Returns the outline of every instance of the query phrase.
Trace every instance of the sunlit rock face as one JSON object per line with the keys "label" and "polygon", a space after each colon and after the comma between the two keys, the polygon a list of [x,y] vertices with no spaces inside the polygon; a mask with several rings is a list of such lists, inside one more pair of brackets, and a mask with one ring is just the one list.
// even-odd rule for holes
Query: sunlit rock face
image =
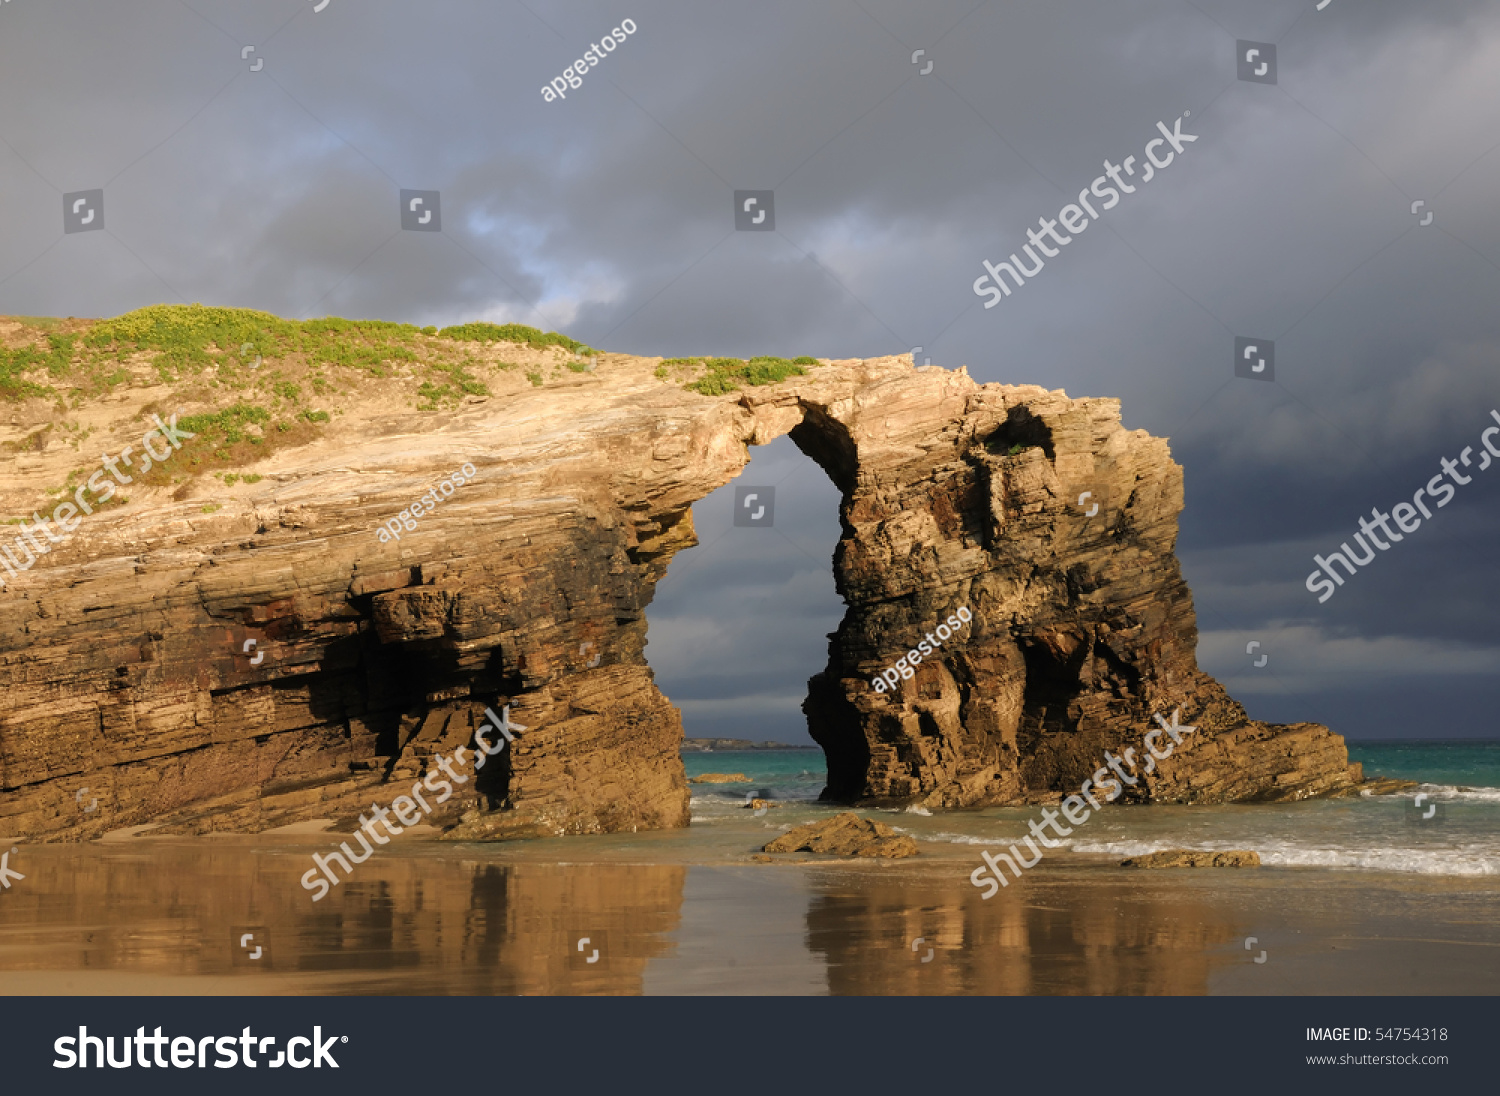
{"label": "sunlit rock face", "polygon": [[[963,371],[913,367],[907,357],[827,362],[776,385],[705,397],[657,374],[657,360],[602,354],[594,368],[420,418],[375,407],[337,419],[316,443],[279,450],[255,466],[261,482],[203,505],[213,487],[132,491],[131,505],[92,515],[86,528],[0,592],[0,833],[72,841],[135,825],[167,832],[256,831],[328,817],[343,823],[408,791],[479,729],[489,708],[525,730],[425,818],[463,839],[682,827],[689,817],[679,713],[657,689],[645,659],[646,609],[675,552],[697,544],[690,506],[739,474],[752,446],[789,434],[843,492],[835,577],[848,609],[805,704],[812,735],[828,754],[828,799],[952,807],[1025,801],[1073,791],[1114,752],[1137,751],[1157,712],[1197,727],[1127,795],[1174,802],[1295,798],[1341,790],[1353,781],[1342,739],[1319,726],[1256,724],[1196,664],[1193,604],[1172,552],[1183,482],[1163,440],[1120,428],[1117,401],[975,382]],[[378,528],[463,464],[475,473],[399,538],[382,541]],[[870,684],[962,607],[972,616],[886,692]],[[0,484],[6,498],[45,491],[44,474],[13,469]]]}

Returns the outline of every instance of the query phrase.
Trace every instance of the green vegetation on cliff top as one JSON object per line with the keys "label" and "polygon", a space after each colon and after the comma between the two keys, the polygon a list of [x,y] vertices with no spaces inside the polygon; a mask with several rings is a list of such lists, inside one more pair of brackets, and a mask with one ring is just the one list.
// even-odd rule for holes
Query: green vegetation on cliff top
{"label": "green vegetation on cliff top", "polygon": [[[97,466],[86,440],[100,423],[86,426],[74,415],[121,387],[159,389],[140,413],[169,415],[206,407],[178,419],[183,428],[198,435],[170,465],[153,468],[146,481],[160,486],[181,483],[209,470],[243,467],[279,449],[312,441],[334,417],[362,404],[388,401],[423,414],[455,409],[467,398],[491,395],[488,382],[509,371],[521,371],[532,385],[544,386],[548,360],[554,376],[594,371],[597,351],[566,335],[518,324],[468,323],[440,329],[378,320],[323,319],[287,320],[259,310],[193,305],[154,305],[100,321],[13,316],[0,344],[0,402],[29,405],[24,439],[3,445],[9,451],[71,444],[83,460],[73,477]],[[663,360],[655,375],[707,397],[804,375],[816,358],[692,358]],[[507,347],[552,355],[524,366],[495,357]],[[38,413],[36,401],[50,402],[55,422]],[[255,480],[242,474],[224,483]]]}

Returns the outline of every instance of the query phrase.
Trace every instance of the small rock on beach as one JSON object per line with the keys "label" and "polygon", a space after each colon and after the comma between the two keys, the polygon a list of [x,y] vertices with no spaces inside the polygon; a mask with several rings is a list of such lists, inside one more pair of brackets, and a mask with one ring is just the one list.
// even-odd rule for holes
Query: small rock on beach
{"label": "small rock on beach", "polygon": [[912,837],[899,834],[890,826],[860,817],[852,812],[844,812],[830,819],[796,827],[765,845],[763,851],[769,853],[804,851],[856,857],[901,858],[917,855],[918,849]]}
{"label": "small rock on beach", "polygon": [[1234,850],[1215,852],[1199,850],[1166,850],[1121,860],[1121,867],[1147,868],[1204,867],[1258,867],[1262,864],[1258,853],[1252,850]]}

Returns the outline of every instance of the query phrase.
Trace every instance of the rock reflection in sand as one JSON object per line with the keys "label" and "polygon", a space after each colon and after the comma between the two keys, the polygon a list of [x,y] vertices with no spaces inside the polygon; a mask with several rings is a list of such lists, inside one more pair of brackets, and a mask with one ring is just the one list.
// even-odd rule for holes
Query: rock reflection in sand
{"label": "rock reflection in sand", "polygon": [[678,925],[686,869],[682,866],[501,864],[485,849],[471,858],[417,849],[406,855],[386,853],[314,907],[296,879],[306,866],[307,850],[251,848],[207,843],[185,846],[154,843],[134,848],[31,846],[23,849],[25,881],[9,890],[0,904],[0,986],[6,993],[485,994],[640,994],[646,961],[670,948],[667,937]]}
{"label": "rock reflection in sand", "polygon": [[1209,974],[1224,964],[1223,945],[1237,940],[1238,929],[1230,912],[1180,893],[1158,901],[1139,891],[1124,897],[1119,888],[1072,887],[1013,889],[986,903],[971,895],[944,902],[924,880],[902,878],[857,887],[832,886],[812,901],[807,917],[809,947],[827,958],[829,989],[834,994],[877,995],[1158,995],[1199,995],[1208,991]]}

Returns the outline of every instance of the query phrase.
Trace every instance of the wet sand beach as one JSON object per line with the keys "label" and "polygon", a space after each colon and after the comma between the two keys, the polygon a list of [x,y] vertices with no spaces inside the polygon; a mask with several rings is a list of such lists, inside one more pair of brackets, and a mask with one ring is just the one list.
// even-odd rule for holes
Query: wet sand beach
{"label": "wet sand beach", "polygon": [[419,839],[385,849],[317,904],[297,881],[329,837],[134,839],[128,843],[23,847],[10,862],[26,876],[0,895],[0,994],[992,994],[1490,994],[1500,991],[1500,878],[1432,877],[1298,867],[1176,870],[1124,870],[1112,858],[1077,854],[1046,861],[988,901],[966,879],[974,849],[924,846],[923,856],[895,862],[836,862],[800,854],[769,865],[748,862],[748,852],[713,852],[683,832],[458,846]]}

